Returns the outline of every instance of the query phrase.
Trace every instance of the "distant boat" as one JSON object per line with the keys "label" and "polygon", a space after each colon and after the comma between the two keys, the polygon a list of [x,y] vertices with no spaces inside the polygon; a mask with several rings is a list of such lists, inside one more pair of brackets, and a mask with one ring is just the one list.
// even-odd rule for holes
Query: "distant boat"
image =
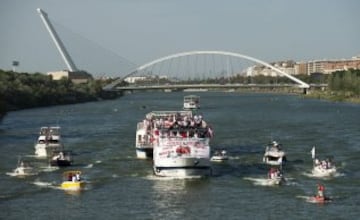
{"label": "distant boat", "polygon": [[324,160],[319,160],[316,156],[315,150],[315,146],[314,146],[311,151],[313,161],[313,165],[312,174],[317,177],[328,177],[333,176],[337,173],[337,169],[333,161],[328,158]]}
{"label": "distant boat", "polygon": [[39,135],[37,141],[35,145],[35,154],[39,157],[46,157],[50,156],[51,152],[56,151],[61,151],[63,150],[63,146],[61,140],[60,127],[56,126],[53,127],[42,127],[41,126]]}
{"label": "distant boat", "polygon": [[198,109],[200,108],[200,96],[194,95],[186,95],[188,96],[184,96],[183,105],[183,107],[185,110]]}
{"label": "distant boat", "polygon": [[36,168],[32,167],[30,163],[25,161],[20,158],[19,158],[17,166],[13,171],[12,173],[7,173],[8,175],[22,177],[36,175],[39,173],[34,169]]}
{"label": "distant boat", "polygon": [[282,173],[279,169],[275,168],[271,168],[268,174],[268,185],[280,185],[284,183],[285,183],[285,178],[284,178]]}
{"label": "distant boat", "polygon": [[60,187],[64,190],[74,191],[78,191],[84,189],[85,185],[85,181],[82,179],[81,174],[82,174],[81,171],[73,170],[75,171],[67,171],[63,173],[63,181]]}
{"label": "distant boat", "polygon": [[215,152],[211,158],[210,159],[211,161],[216,162],[222,162],[228,160],[229,158],[226,151],[224,150],[220,151],[215,151]]}
{"label": "distant boat", "polygon": [[279,144],[275,141],[273,141],[272,144],[267,146],[263,157],[263,162],[270,165],[274,165],[276,166],[283,165],[286,161],[286,155],[285,151],[283,151],[280,144]]}
{"label": "distant boat", "polygon": [[72,161],[72,156],[71,151],[53,151],[53,153],[50,159],[50,165],[53,166],[63,167],[72,165],[73,159]]}

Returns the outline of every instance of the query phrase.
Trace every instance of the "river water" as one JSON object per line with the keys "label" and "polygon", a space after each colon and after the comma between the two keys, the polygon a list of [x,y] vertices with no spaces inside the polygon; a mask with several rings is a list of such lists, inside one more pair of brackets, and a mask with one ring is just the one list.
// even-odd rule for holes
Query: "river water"
{"label": "river water", "polygon": [[[152,173],[152,161],[136,159],[134,147],[136,123],[143,119],[144,115],[153,110],[181,110],[183,96],[189,93],[173,92],[175,93],[134,93],[115,100],[72,105],[41,108],[11,112],[5,117],[0,127],[0,219],[159,219],[357,219],[360,212],[359,206],[360,200],[360,105],[305,99],[298,96],[269,94],[252,94],[204,92],[200,93],[202,107],[200,111],[207,122],[214,126],[215,136],[211,143],[212,148],[225,148],[230,156],[230,160],[224,163],[213,163],[213,176],[202,179],[174,179],[154,177]],[[88,184],[85,190],[78,194],[66,193],[58,188],[62,180],[62,172],[67,169],[48,169],[46,161],[34,158],[34,145],[40,126],[60,125],[66,149],[74,151],[74,169],[81,170]],[[288,181],[284,186],[265,186],[252,181],[266,178],[268,167],[261,163],[265,145],[272,140],[280,141],[287,153],[289,162],[284,166],[284,173]],[[339,171],[338,176],[328,179],[317,179],[308,174],[312,167],[310,151],[312,146],[316,146],[319,157],[333,156]],[[38,175],[22,178],[6,175],[15,168],[19,155],[31,162],[40,171]],[[315,194],[318,181],[325,185],[327,195],[333,198],[333,202],[322,205],[307,202],[305,197]]]}

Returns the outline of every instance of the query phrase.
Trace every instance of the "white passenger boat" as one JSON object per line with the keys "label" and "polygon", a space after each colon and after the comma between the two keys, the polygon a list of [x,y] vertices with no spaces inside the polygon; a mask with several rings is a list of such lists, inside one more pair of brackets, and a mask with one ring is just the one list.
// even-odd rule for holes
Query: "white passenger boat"
{"label": "white passenger boat", "polygon": [[272,145],[266,147],[266,149],[263,158],[263,162],[270,165],[275,165],[275,166],[279,165],[283,165],[286,161],[286,155],[285,151],[283,151],[280,145],[275,140],[274,142],[273,140]]}
{"label": "white passenger boat", "polygon": [[[200,116],[196,115],[193,116],[191,111],[180,111],[178,112],[163,112],[166,115],[172,115],[166,121],[155,123],[154,127],[157,132],[153,133],[154,143],[153,141],[154,151],[153,160],[154,164],[153,167],[155,175],[160,176],[180,178],[199,177],[209,176],[211,174],[210,151],[209,141],[213,135],[213,131]],[[158,114],[162,114],[162,112],[156,112]]]}
{"label": "white passenger boat", "polygon": [[316,177],[327,177],[334,176],[337,172],[336,166],[335,165],[332,160],[331,160],[328,158],[324,160],[319,160],[315,155],[315,147],[313,147],[311,151],[312,155],[313,163],[312,175]]}
{"label": "white passenger boat", "polygon": [[215,152],[211,158],[210,160],[216,162],[222,162],[228,160],[229,158],[226,151],[224,150],[220,150],[222,151],[215,151]]}
{"label": "white passenger boat", "polygon": [[61,142],[61,140],[60,127],[56,126],[57,127],[41,127],[39,136],[35,145],[35,154],[39,157],[46,157],[50,156],[50,153],[54,151],[59,151],[63,150],[63,146]]}
{"label": "white passenger boat", "polygon": [[186,110],[197,109],[201,108],[200,107],[200,96],[194,95],[186,95],[188,96],[184,96],[183,108]]}

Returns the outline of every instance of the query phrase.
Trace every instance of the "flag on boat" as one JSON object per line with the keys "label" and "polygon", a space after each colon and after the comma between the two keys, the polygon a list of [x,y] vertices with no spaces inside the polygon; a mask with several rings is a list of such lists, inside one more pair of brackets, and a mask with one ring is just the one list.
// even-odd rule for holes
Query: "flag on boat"
{"label": "flag on boat", "polygon": [[315,147],[314,145],[311,151],[312,159],[315,159]]}

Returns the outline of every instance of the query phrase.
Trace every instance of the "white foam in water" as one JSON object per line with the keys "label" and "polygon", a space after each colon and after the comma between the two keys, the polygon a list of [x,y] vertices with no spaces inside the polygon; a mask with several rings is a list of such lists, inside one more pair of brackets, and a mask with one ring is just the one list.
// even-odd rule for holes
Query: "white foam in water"
{"label": "white foam in water", "polygon": [[48,167],[41,167],[42,171],[45,172],[51,172],[61,169],[58,167],[46,166]]}
{"label": "white foam in water", "polygon": [[325,203],[332,202],[332,201],[331,197],[330,200],[328,200],[324,202],[325,201],[320,202],[315,199],[314,196],[309,196],[299,195],[295,197],[298,198],[299,198],[304,200],[309,203],[321,203],[321,204]]}
{"label": "white foam in water", "polygon": [[330,176],[322,176],[316,175],[311,172],[303,172],[302,174],[305,176],[313,178],[323,179],[327,180],[325,179],[330,179],[332,178],[345,176],[345,174],[343,173],[336,172],[336,173]]}
{"label": "white foam in water", "polygon": [[201,176],[182,177],[164,177],[158,176],[151,174],[153,175],[148,175],[144,177],[145,179],[152,180],[163,180],[167,181],[171,180],[184,179],[200,179],[203,177]]}
{"label": "white foam in water", "polygon": [[93,164],[88,164],[88,165],[83,168],[92,168],[93,166]]}
{"label": "white foam in water", "polygon": [[253,185],[269,186],[273,186],[274,184],[270,182],[269,182],[267,178],[256,178],[246,177],[243,179],[248,180],[249,180],[253,182],[255,184]]}
{"label": "white foam in water", "polygon": [[98,160],[94,163],[100,164],[98,163],[102,163],[102,161],[101,160]]}
{"label": "white foam in water", "polygon": [[33,176],[38,174],[38,172],[30,173],[25,175],[16,173],[14,172],[6,172],[6,175],[14,177],[22,177]]}
{"label": "white foam in water", "polygon": [[34,181],[33,184],[39,186],[48,186],[52,185],[52,184],[48,182],[44,182],[40,181],[36,180],[38,181]]}

